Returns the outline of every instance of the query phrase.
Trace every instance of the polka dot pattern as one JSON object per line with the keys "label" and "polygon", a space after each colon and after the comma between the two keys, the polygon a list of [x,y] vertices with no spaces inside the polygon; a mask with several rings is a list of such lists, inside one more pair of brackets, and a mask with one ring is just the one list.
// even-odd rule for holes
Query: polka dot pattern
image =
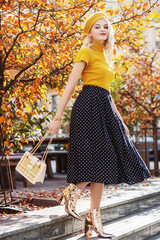
{"label": "polka dot pattern", "polygon": [[123,183],[134,184],[142,181],[146,178],[151,177],[150,173],[135,147],[130,139],[126,134],[122,123],[115,111],[112,104],[109,92],[105,89],[97,86],[88,85],[83,87],[83,89],[76,100],[73,107],[71,116],[70,129],[69,158],[67,171],[67,182],[71,183],[84,182],[98,182],[108,184],[114,184]]}

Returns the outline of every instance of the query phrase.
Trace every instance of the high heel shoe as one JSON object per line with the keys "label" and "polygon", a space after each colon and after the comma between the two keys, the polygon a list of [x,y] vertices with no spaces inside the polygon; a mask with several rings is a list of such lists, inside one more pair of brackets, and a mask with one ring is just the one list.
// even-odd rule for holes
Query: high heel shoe
{"label": "high heel shoe", "polygon": [[92,235],[92,229],[94,230],[99,237],[106,238],[112,238],[116,236],[113,235],[108,233],[104,233],[103,227],[102,225],[100,213],[100,209],[90,209],[86,211],[88,212],[87,213],[85,221],[85,236],[87,237],[91,237]]}
{"label": "high heel shoe", "polygon": [[76,204],[81,191],[82,190],[75,185],[76,184],[71,183],[63,192],[57,199],[57,202],[60,204],[65,204],[65,211],[69,214],[81,221],[82,221],[82,220],[79,214],[77,213],[76,212]]}

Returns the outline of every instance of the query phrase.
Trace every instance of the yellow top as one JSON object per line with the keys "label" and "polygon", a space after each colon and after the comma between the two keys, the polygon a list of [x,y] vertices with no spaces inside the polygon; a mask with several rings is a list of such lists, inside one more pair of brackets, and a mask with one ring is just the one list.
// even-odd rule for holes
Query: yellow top
{"label": "yellow top", "polygon": [[74,62],[79,62],[82,60],[86,62],[86,65],[83,71],[81,76],[83,80],[83,85],[93,85],[101,87],[107,89],[109,92],[110,88],[110,83],[113,81],[114,77],[114,72],[109,66],[105,58],[104,53],[104,45],[98,42],[94,41],[91,47],[89,48],[84,48],[80,49],[80,50],[76,56]]}

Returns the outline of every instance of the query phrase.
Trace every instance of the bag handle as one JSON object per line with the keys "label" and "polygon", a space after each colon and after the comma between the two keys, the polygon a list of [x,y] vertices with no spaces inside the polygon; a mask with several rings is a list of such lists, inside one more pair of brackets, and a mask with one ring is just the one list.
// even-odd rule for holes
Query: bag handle
{"label": "bag handle", "polygon": [[41,161],[42,163],[44,161],[45,162],[48,152],[49,145],[50,145],[53,139],[53,135],[50,139],[48,144],[46,148],[42,158]]}
{"label": "bag handle", "polygon": [[48,135],[49,134],[49,130],[42,138],[34,147],[30,152],[30,154],[34,154],[36,151],[40,146]]}
{"label": "bag handle", "polygon": [[[48,135],[49,134],[49,130],[42,138],[35,146],[30,152],[31,153],[28,153],[33,155],[43,142]],[[51,137],[47,146],[42,157],[41,161],[40,161],[42,164],[43,160],[45,162],[48,152],[49,145],[50,145],[53,139],[54,135],[52,136]]]}

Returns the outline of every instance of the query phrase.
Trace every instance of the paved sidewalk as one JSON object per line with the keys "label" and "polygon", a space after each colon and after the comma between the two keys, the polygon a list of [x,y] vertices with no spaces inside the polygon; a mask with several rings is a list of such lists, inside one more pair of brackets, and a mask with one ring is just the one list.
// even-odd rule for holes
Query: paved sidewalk
{"label": "paved sidewalk", "polygon": [[[65,187],[64,188],[68,186],[68,184],[66,181],[66,174],[54,174],[55,178],[53,179],[45,179],[44,183],[36,183],[36,184],[29,187],[23,187],[23,183],[22,181],[18,181],[16,182],[17,186],[17,188],[13,190],[13,193],[15,193],[18,191],[24,191],[24,189],[27,189],[28,192],[37,191],[46,190],[51,191],[56,188],[63,187]],[[122,184],[112,185],[105,185],[105,189],[106,189],[111,193],[116,190],[124,188],[130,190],[134,189],[140,186],[144,186],[145,187],[152,182],[153,185],[153,181],[160,182],[160,178],[157,178],[153,177],[143,182],[135,184],[135,185]],[[89,186],[88,186],[84,188],[89,190]]]}
{"label": "paved sidewalk", "polygon": [[[44,183],[36,183],[36,184],[29,187],[23,187],[23,185],[22,181],[17,181],[17,188],[13,190],[12,196],[17,197],[21,195],[19,193],[23,192],[27,195],[34,194],[38,196],[38,192],[39,193],[45,192],[49,194],[55,192],[55,194],[59,194],[61,190],[61,188],[63,189],[67,187],[68,183],[66,181],[66,174],[55,174],[55,178],[51,180],[47,179],[45,179]],[[114,185],[105,185],[104,190],[103,197],[101,198],[111,198],[115,196],[120,196],[121,192],[128,191],[136,190],[145,188],[149,186],[160,185],[160,178],[155,178],[153,177],[143,182],[133,185],[123,184],[125,183]],[[88,184],[83,190],[81,198],[82,197],[88,197],[90,193],[90,189]],[[47,199],[53,201],[53,196],[51,196],[51,199],[48,195]],[[43,195],[38,198],[42,199]]]}
{"label": "paved sidewalk", "polygon": [[54,173],[54,179],[45,179],[44,183],[35,183],[37,184],[30,186],[32,187],[23,187],[23,182],[21,181],[16,181],[16,185],[17,185],[16,189],[14,189],[14,193],[16,190],[20,190],[18,191],[25,189],[25,188],[34,190],[41,189],[49,189],[59,187],[63,185],[63,186],[67,186],[69,184],[66,181],[66,176],[68,175],[64,174],[60,174]]}

